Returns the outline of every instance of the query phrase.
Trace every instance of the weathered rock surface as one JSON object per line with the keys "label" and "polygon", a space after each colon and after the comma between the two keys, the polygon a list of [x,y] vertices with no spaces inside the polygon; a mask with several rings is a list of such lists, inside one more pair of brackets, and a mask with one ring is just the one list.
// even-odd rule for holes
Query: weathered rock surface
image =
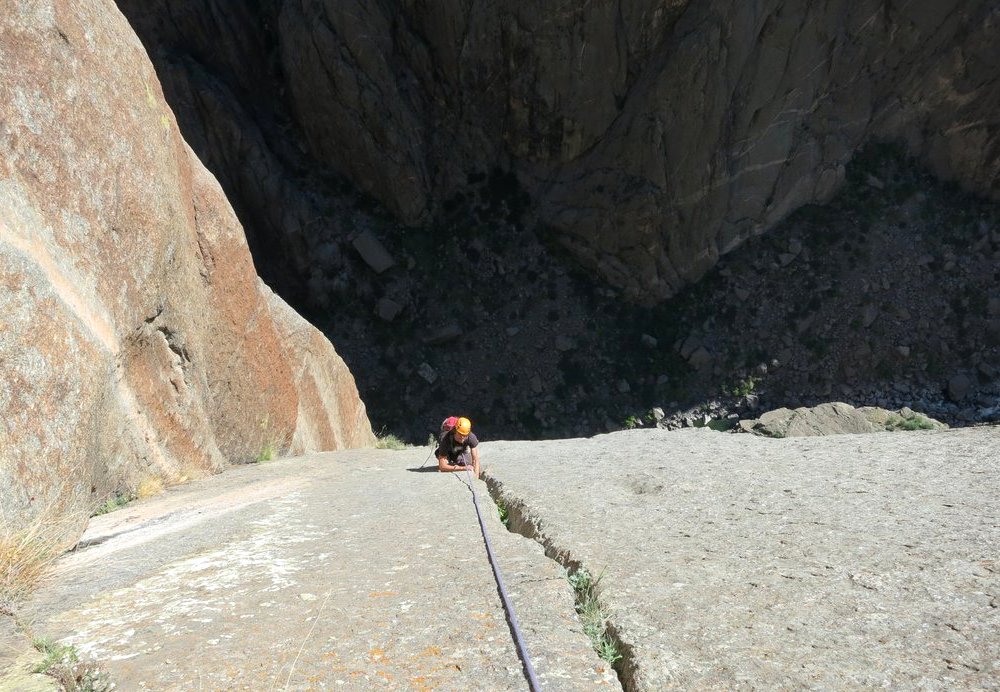
{"label": "weathered rock surface", "polygon": [[0,337],[4,384],[0,393],[0,508],[9,527],[43,514],[78,513],[83,516],[113,493],[130,494],[147,477],[170,481],[219,470],[230,463],[252,460],[266,447],[300,452],[370,444],[374,439],[353,379],[328,342],[258,282],[243,232],[220,187],[183,141],[140,42],[110,0],[21,3],[0,16]]}
{"label": "weathered rock surface", "polygon": [[[410,224],[427,220],[475,174],[498,166],[516,171],[543,221],[582,262],[639,301],[658,301],[701,276],[721,254],[772,226],[802,204],[829,200],[843,180],[844,166],[863,143],[876,137],[901,140],[938,174],[994,198],[998,195],[998,130],[1000,43],[994,40],[1000,9],[990,1],[900,2],[741,3],[734,0],[644,0],[621,8],[596,3],[557,9],[529,2],[378,5],[368,3],[298,0],[255,7],[203,0],[178,13],[165,2],[119,1],[154,54],[200,153],[229,180],[227,186],[266,231],[288,241],[289,253],[301,255],[323,206],[315,201],[316,184],[290,182],[302,169],[331,167]],[[289,131],[301,135],[299,155],[286,142]]]}
{"label": "weathered rock surface", "polygon": [[782,408],[764,413],[757,419],[739,421],[740,428],[747,432],[777,438],[869,433],[910,428],[915,429],[947,429],[947,425],[906,408],[896,411],[891,411],[878,407],[863,407],[857,408],[842,402],[832,402],[809,408],[801,407],[794,410]]}
{"label": "weathered rock surface", "polygon": [[512,513],[512,527],[537,535],[552,556],[601,576],[601,599],[625,654],[625,677],[632,690],[697,689],[995,689],[1000,655],[998,528],[995,509],[1000,482],[1000,427],[941,431],[776,440],[701,430],[623,432],[589,439],[530,443],[500,442],[484,445],[487,479]]}
{"label": "weathered rock surface", "polygon": [[[418,448],[405,451],[351,450],[251,466],[173,489],[160,497],[93,520],[78,549],[57,562],[50,582],[22,610],[36,632],[76,646],[86,660],[95,657],[121,689],[369,689],[525,690],[526,683],[486,555],[469,489],[456,474],[415,473],[429,450]],[[543,690],[607,689],[616,683],[614,673],[593,651],[574,610],[573,593],[560,567],[545,557],[540,547],[505,530],[483,484],[475,481],[488,530]]]}
{"label": "weathered rock surface", "polygon": [[[995,499],[1000,489],[1000,427],[945,431],[775,440],[701,430],[624,432],[582,440],[483,443],[487,482],[507,508],[512,528],[537,536],[553,559],[600,575],[600,599],[622,652],[629,690],[867,688],[991,689],[1000,657]],[[78,550],[61,558],[48,583],[22,610],[36,632],[69,642],[105,665],[123,689],[210,687],[230,689],[313,685],[363,689],[428,685],[446,689],[525,689],[487,563],[468,490],[457,475],[409,472],[427,459],[427,448],[398,452],[355,450],[251,466],[185,486],[94,520]],[[562,570],[534,544],[502,530],[493,505],[477,483],[488,529],[539,675],[549,689],[606,687],[611,672],[588,650]]]}

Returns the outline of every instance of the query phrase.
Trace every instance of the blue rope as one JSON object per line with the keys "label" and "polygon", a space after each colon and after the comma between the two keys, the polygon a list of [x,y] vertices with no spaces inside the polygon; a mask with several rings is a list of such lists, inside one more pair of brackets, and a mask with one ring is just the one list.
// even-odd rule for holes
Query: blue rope
{"label": "blue rope", "polygon": [[531,692],[540,692],[540,685],[530,659],[516,615],[506,590],[501,572],[491,544],[472,481],[471,470],[466,469],[468,480],[466,484],[471,492],[477,516],[481,529],[490,563],[515,641],[519,656],[523,664]]}

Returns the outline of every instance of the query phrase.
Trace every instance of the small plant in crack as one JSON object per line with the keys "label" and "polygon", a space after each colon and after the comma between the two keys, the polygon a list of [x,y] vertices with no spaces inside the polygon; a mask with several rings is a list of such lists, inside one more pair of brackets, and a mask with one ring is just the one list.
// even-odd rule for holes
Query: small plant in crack
{"label": "small plant in crack", "polygon": [[603,575],[603,571],[595,579],[585,567],[567,572],[567,578],[576,595],[576,610],[581,619],[584,631],[590,639],[595,650],[602,659],[613,665],[622,658],[618,643],[609,635],[607,628],[607,615],[598,598],[599,585]]}
{"label": "small plant in crack", "polygon": [[499,517],[504,526],[509,529],[510,518],[508,509],[505,502],[502,499],[496,498],[495,503],[497,507]]}

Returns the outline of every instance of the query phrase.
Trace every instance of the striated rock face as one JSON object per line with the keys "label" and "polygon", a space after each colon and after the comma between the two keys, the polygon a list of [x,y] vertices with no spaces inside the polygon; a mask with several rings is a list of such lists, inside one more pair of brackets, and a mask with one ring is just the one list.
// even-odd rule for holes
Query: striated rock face
{"label": "striated rock face", "polygon": [[219,186],[184,143],[141,44],[111,0],[62,0],[20,4],[0,16],[0,361],[0,507],[6,522],[26,522],[43,513],[84,513],[115,492],[133,492],[146,477],[171,481],[255,459],[264,447],[295,452],[371,444],[373,436],[353,380],[329,342],[259,284],[241,227]]}
{"label": "striated rock face", "polygon": [[[720,256],[751,235],[763,232],[802,204],[828,201],[842,183],[845,162],[869,139],[899,139],[939,175],[998,198],[1000,76],[999,7],[989,0],[892,3],[843,1],[742,3],[735,0],[639,0],[621,4],[587,3],[557,8],[530,2],[369,3],[339,0],[291,0],[254,6],[222,0],[200,0],[177,12],[165,2],[118,0],[152,51],[200,153],[225,175],[242,211],[255,219],[259,246],[289,266],[303,266],[313,224],[323,208],[313,182],[297,184],[303,166],[340,173],[410,224],[435,217],[443,201],[464,188],[469,175],[499,166],[516,172],[544,226],[585,265],[641,303],[661,300],[702,275]],[[291,134],[299,139],[301,154],[288,145]]]}

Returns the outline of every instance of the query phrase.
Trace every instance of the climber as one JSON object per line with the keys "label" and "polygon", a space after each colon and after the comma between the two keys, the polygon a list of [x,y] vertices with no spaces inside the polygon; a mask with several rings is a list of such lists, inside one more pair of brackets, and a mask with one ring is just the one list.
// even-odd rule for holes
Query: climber
{"label": "climber", "polygon": [[448,472],[465,471],[471,466],[473,476],[479,479],[480,469],[478,448],[478,439],[471,431],[471,423],[468,418],[460,417],[452,428],[441,435],[435,454],[438,461],[439,472]]}

